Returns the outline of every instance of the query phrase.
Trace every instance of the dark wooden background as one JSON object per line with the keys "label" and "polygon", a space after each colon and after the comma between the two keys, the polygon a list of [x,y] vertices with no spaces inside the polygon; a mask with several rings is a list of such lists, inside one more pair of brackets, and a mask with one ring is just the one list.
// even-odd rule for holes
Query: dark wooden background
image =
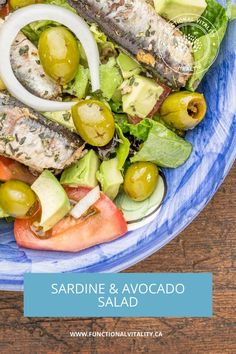
{"label": "dark wooden background", "polygon": [[[134,272],[213,272],[214,286],[213,292],[214,312],[213,319],[164,319],[153,318],[139,319],[118,318],[80,319],[23,318],[23,298],[22,293],[6,292],[0,292],[0,353],[44,354],[61,353],[69,354],[73,353],[94,354],[138,353],[183,354],[187,353],[200,354],[232,354],[236,353],[236,276],[235,272],[236,258],[236,246],[235,242],[236,230],[236,166],[235,166],[216,195],[207,207],[200,215],[182,234],[160,251],[127,271]],[[162,331],[164,337],[155,339],[143,338],[70,338],[69,331]]]}

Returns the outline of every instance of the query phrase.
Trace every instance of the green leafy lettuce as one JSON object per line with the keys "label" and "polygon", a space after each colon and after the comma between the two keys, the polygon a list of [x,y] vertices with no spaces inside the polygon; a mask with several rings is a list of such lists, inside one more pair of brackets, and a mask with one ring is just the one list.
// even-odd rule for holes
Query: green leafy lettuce
{"label": "green leafy lettuce", "polygon": [[79,65],[77,73],[74,79],[65,87],[63,91],[79,98],[80,99],[82,99],[86,97],[89,85],[89,77],[90,79],[89,69],[88,69],[81,65]]}
{"label": "green leafy lettuce", "polygon": [[124,135],[121,128],[120,128],[118,124],[116,124],[116,131],[118,135],[119,141],[119,146],[117,149],[118,168],[120,170],[122,170],[127,158],[128,158],[130,146],[130,142],[129,141]]}
{"label": "green leafy lettuce", "polygon": [[180,166],[186,162],[190,155],[192,151],[192,145],[180,137],[160,123],[159,122],[151,121],[152,125],[151,129],[149,131],[147,139],[143,144],[140,150],[131,158],[131,162],[146,161],[152,162],[156,164],[161,167],[176,168]]}
{"label": "green leafy lettuce", "polygon": [[[32,43],[37,44],[37,43],[42,32],[47,29],[51,27],[60,25],[59,23],[48,20],[42,20],[40,21],[36,21],[29,24],[22,29],[22,31],[25,35]],[[63,7],[75,13],[77,13],[75,9],[70,6],[66,0],[46,0],[44,3],[58,6]]]}
{"label": "green leafy lettuce", "polygon": [[199,22],[195,25],[183,27],[182,30],[187,37],[194,39],[193,46],[193,52],[195,64],[194,70],[193,74],[190,79],[186,86],[188,90],[194,91],[197,87],[205,74],[213,63],[219,51],[219,47],[224,37],[227,27],[229,19],[227,15],[227,10],[222,6],[215,0],[206,0],[207,4],[207,8],[206,9],[198,21]]}
{"label": "green leafy lettuce", "polygon": [[111,57],[106,64],[104,64],[100,65],[100,78],[101,90],[105,99],[110,100],[115,93],[117,89],[122,85],[123,79],[117,65],[115,58]]}
{"label": "green leafy lettuce", "polygon": [[149,132],[153,125],[153,121],[147,118],[142,120],[141,122],[135,125],[128,122],[127,117],[125,114],[115,114],[115,119],[117,123],[120,127],[122,129],[123,133],[128,133],[132,135],[136,138],[142,141],[144,141],[147,139]]}
{"label": "green leafy lettuce", "polygon": [[77,13],[77,11],[71,6],[69,4],[67,1],[68,0],[47,0],[43,2],[47,4],[55,5],[66,8],[67,9],[75,13]]}
{"label": "green leafy lettuce", "polygon": [[232,1],[227,0],[227,14],[230,21],[232,21],[236,19],[236,5],[231,2]]}

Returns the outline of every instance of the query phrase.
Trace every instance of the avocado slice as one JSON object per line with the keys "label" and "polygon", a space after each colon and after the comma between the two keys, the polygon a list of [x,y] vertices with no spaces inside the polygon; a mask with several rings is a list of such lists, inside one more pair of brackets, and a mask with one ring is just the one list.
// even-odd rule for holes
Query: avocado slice
{"label": "avocado slice", "polygon": [[126,93],[122,97],[123,107],[123,111],[128,114],[132,116],[136,116],[142,118],[146,118],[153,109],[164,91],[164,88],[157,83],[153,80],[139,75],[134,75],[131,79],[126,81],[122,86],[122,91]]}
{"label": "avocado slice", "polygon": [[103,94],[104,98],[105,98],[109,101],[113,96],[122,83],[123,79],[120,72],[118,67],[117,67],[115,58],[110,58],[108,62],[105,64],[100,65],[100,78],[101,90]]}
{"label": "avocado slice", "polygon": [[89,150],[85,156],[68,168],[63,171],[60,181],[63,185],[77,186],[96,187],[98,183],[96,176],[96,174],[99,168],[100,163],[99,159],[94,150]]}
{"label": "avocado slice", "polygon": [[100,167],[100,169],[97,173],[96,176],[101,185],[102,189],[102,190],[109,198],[113,200],[117,196],[120,187],[123,182],[123,177],[121,173],[118,168],[118,161],[117,157],[107,161],[103,161]]}
{"label": "avocado slice", "polygon": [[31,187],[36,194],[41,204],[42,213],[41,218],[39,225],[43,230],[43,231],[47,231],[53,227],[57,223],[70,211],[70,203],[67,195],[65,191],[55,176],[49,171],[45,170],[38,178]]}
{"label": "avocado slice", "polygon": [[154,6],[157,13],[163,17],[174,22],[178,23],[193,22],[198,20],[205,10],[207,6],[206,0],[154,0]]}
{"label": "avocado slice", "polygon": [[123,78],[126,79],[128,79],[133,76],[141,73],[142,69],[138,63],[130,57],[124,53],[122,52],[118,55],[117,62],[121,70]]}
{"label": "avocado slice", "polygon": [[61,125],[72,131],[76,131],[72,117],[71,111],[60,111],[58,112],[46,112],[42,113],[44,117]]}

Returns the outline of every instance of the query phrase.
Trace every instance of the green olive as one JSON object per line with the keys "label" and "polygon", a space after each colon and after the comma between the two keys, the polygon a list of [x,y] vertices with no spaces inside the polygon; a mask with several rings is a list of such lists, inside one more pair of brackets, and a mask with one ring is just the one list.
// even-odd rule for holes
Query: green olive
{"label": "green olive", "polygon": [[206,113],[207,107],[206,102],[203,95],[199,93],[193,92],[183,91],[179,91],[181,92],[174,93],[167,97],[160,109],[161,117],[168,125],[172,126],[177,129],[181,130],[185,130],[192,129],[198,125],[203,119]]}
{"label": "green olive", "polygon": [[72,107],[72,115],[75,126],[78,133],[83,139],[84,141],[93,146],[104,146],[108,144],[112,139],[114,135],[115,131],[115,125],[114,118],[110,109],[102,102],[96,100],[87,100],[81,101]]}
{"label": "green olive", "polygon": [[38,3],[42,3],[44,1],[38,0],[10,0],[10,5],[13,10],[15,10],[19,8],[34,4]]}
{"label": "green olive", "polygon": [[158,168],[155,164],[148,162],[136,162],[129,167],[126,172],[124,179],[124,191],[129,197],[135,201],[143,201],[151,196],[154,191],[156,187],[159,174]]}
{"label": "green olive", "polygon": [[36,195],[32,190],[26,183],[19,181],[14,180],[10,180],[0,186],[0,204],[5,213],[13,217],[20,218],[25,217],[36,202]]}
{"label": "green olive", "polygon": [[67,83],[74,79],[77,71],[80,58],[78,43],[75,37],[70,31],[63,27],[52,27],[42,32],[39,39],[38,47],[40,60],[43,67],[46,73],[52,78],[57,81],[62,85]]}

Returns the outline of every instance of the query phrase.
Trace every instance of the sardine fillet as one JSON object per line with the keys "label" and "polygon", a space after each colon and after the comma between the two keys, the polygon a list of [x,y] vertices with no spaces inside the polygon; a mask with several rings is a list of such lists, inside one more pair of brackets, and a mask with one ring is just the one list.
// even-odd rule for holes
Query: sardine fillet
{"label": "sardine fillet", "polygon": [[46,119],[29,108],[25,107],[15,99],[0,93],[0,154],[13,159],[29,167],[33,170],[39,172],[48,169],[59,172],[82,156],[82,152],[84,147],[84,143],[79,136],[75,134],[55,123],[46,121]]}
{"label": "sardine fillet", "polygon": [[144,0],[69,0],[70,5],[77,10],[77,12],[89,22],[96,22],[104,33],[105,33],[120,46],[129,53],[139,62],[152,72],[158,78],[165,83],[174,88],[179,88],[185,86],[192,73],[194,63],[191,44],[178,29],[157,14],[152,6],[151,6]]}
{"label": "sardine fillet", "polygon": [[56,99],[60,96],[61,92],[61,88],[59,84],[46,75],[42,66],[39,59],[38,49],[30,42],[21,31],[17,36],[11,48],[11,62],[14,73],[18,80],[32,93],[39,97],[46,99]]}

